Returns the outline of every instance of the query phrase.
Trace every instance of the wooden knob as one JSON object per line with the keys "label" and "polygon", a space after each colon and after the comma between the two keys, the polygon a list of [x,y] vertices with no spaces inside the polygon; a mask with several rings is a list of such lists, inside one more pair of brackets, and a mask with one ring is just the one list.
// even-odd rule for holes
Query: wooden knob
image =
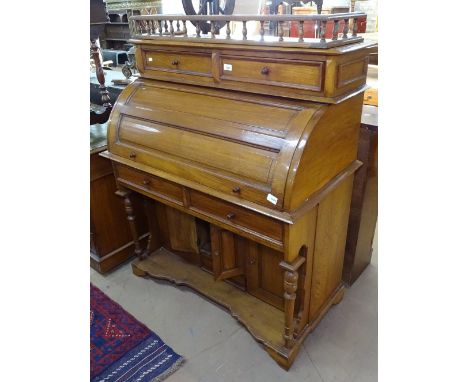
{"label": "wooden knob", "polygon": [[264,67],[261,71],[261,74],[264,75],[268,75],[270,73],[270,69],[268,67]]}
{"label": "wooden knob", "polygon": [[234,214],[236,213],[230,213],[226,215],[226,217],[229,221],[230,220],[234,219],[236,215]]}
{"label": "wooden knob", "polygon": [[135,152],[131,152],[129,155],[129,156],[131,159],[135,159],[136,157],[136,153]]}
{"label": "wooden knob", "polygon": [[144,179],[142,183],[144,184],[142,185],[149,186],[151,182],[151,181],[147,179]]}
{"label": "wooden knob", "polygon": [[254,265],[256,263],[256,259],[255,258],[251,258],[249,261],[250,266],[251,265]]}
{"label": "wooden knob", "polygon": [[238,187],[234,187],[232,190],[232,192],[236,193],[240,193],[241,190],[240,187],[236,186]]}
{"label": "wooden knob", "polygon": [[175,66],[179,65],[179,61],[177,60],[173,60],[172,63],[172,65],[176,65]]}

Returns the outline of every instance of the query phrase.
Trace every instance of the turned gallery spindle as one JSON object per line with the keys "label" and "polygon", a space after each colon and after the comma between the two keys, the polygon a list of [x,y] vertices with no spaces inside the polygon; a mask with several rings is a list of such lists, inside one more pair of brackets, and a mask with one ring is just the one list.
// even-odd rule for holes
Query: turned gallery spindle
{"label": "turned gallery spindle", "polygon": [[326,26],[327,22],[328,21],[325,20],[321,21],[320,34],[320,36],[321,42],[326,42],[326,37],[325,39],[326,33]]}
{"label": "turned gallery spindle", "polygon": [[304,22],[305,21],[301,20],[299,22],[299,42],[303,42],[304,40]]}
{"label": "turned gallery spindle", "polygon": [[343,35],[342,38],[344,39],[348,38],[348,35],[347,35],[349,31],[349,19],[345,19],[344,21],[345,25],[344,23]]}
{"label": "turned gallery spindle", "polygon": [[183,28],[182,33],[183,31],[183,36],[186,37],[188,36],[186,22],[186,20],[184,20],[182,21],[183,25]]}
{"label": "turned gallery spindle", "polygon": [[196,23],[196,35],[199,39],[201,37],[200,32],[201,34],[200,23],[198,20]]}
{"label": "turned gallery spindle", "polygon": [[284,34],[283,21],[280,21],[279,24],[279,32],[278,30],[279,41],[284,41]]}
{"label": "turned gallery spindle", "polygon": [[157,20],[158,24],[158,29],[160,37],[161,36],[163,35],[162,22],[161,20]]}
{"label": "turned gallery spindle", "polygon": [[265,30],[264,27],[264,22],[262,19],[260,22],[260,31],[261,41],[264,41]]}
{"label": "turned gallery spindle", "polygon": [[230,21],[228,21],[226,25],[226,38],[229,39],[231,38],[231,34]]}
{"label": "turned gallery spindle", "polygon": [[332,40],[337,40],[338,38],[339,22],[339,20],[334,20],[334,23],[332,35]]}
{"label": "turned gallery spindle", "polygon": [[358,20],[357,18],[353,18],[353,31],[352,36],[355,37],[357,36],[358,24]]}
{"label": "turned gallery spindle", "polygon": [[169,20],[169,31],[171,36],[174,36],[174,31],[173,20]]}
{"label": "turned gallery spindle", "polygon": [[179,32],[180,32],[180,22],[178,19],[176,22],[176,31]]}
{"label": "turned gallery spindle", "polygon": [[167,20],[164,20],[164,33],[166,34],[170,33],[168,31],[168,25]]}
{"label": "turned gallery spindle", "polygon": [[211,21],[211,38],[215,39],[213,38],[217,37],[215,36],[216,32],[216,28],[215,23],[214,21]]}
{"label": "turned gallery spindle", "polygon": [[245,40],[247,40],[247,21],[243,21],[243,27],[242,32],[244,41]]}

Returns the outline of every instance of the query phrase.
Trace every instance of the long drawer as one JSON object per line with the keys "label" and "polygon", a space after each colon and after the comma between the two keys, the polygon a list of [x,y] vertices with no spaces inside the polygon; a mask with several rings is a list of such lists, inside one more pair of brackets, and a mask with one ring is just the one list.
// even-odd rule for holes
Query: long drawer
{"label": "long drawer", "polygon": [[180,185],[152,175],[136,170],[135,170],[123,165],[116,164],[115,169],[117,176],[117,180],[134,187],[159,197],[181,205],[183,205],[183,189]]}
{"label": "long drawer", "polygon": [[283,227],[282,223],[266,216],[264,216],[242,207],[221,200],[199,192],[192,190],[190,192],[190,209],[208,215],[212,218],[219,220],[230,225],[239,226],[250,230],[273,239],[279,242],[282,242],[283,231]]}
{"label": "long drawer", "polygon": [[226,80],[276,86],[294,88],[305,89],[317,92],[322,90],[323,80],[323,62],[317,61],[274,60],[241,58],[233,56],[221,56],[221,80]]}
{"label": "long drawer", "polygon": [[211,55],[202,53],[192,53],[173,51],[158,51],[146,51],[144,55],[145,65],[146,69],[159,71],[202,76],[211,76],[212,69],[211,68]]}

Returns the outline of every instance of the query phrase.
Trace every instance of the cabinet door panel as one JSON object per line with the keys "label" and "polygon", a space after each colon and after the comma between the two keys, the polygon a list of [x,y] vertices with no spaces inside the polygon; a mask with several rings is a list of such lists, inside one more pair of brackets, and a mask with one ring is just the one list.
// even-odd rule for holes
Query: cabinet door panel
{"label": "cabinet door panel", "polygon": [[282,253],[249,240],[249,246],[246,264],[247,291],[253,295],[270,304],[280,309],[284,309],[283,302],[283,272],[279,266],[279,264],[283,258]]}
{"label": "cabinet door panel", "polygon": [[216,280],[222,280],[239,276],[244,275],[244,264],[242,251],[242,247],[234,234],[229,231],[221,229],[211,224],[211,244],[212,252],[213,272]]}

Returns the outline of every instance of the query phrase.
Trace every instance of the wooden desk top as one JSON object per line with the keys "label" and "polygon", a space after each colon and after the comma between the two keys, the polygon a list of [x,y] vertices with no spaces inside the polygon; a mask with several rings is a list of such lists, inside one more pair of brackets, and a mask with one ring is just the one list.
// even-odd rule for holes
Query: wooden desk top
{"label": "wooden desk top", "polygon": [[363,105],[363,108],[361,118],[361,124],[363,124],[370,128],[374,128],[377,129],[378,125],[378,107],[369,105]]}
{"label": "wooden desk top", "polygon": [[107,130],[108,122],[102,124],[98,124],[90,125],[90,154],[98,153],[107,149]]}

